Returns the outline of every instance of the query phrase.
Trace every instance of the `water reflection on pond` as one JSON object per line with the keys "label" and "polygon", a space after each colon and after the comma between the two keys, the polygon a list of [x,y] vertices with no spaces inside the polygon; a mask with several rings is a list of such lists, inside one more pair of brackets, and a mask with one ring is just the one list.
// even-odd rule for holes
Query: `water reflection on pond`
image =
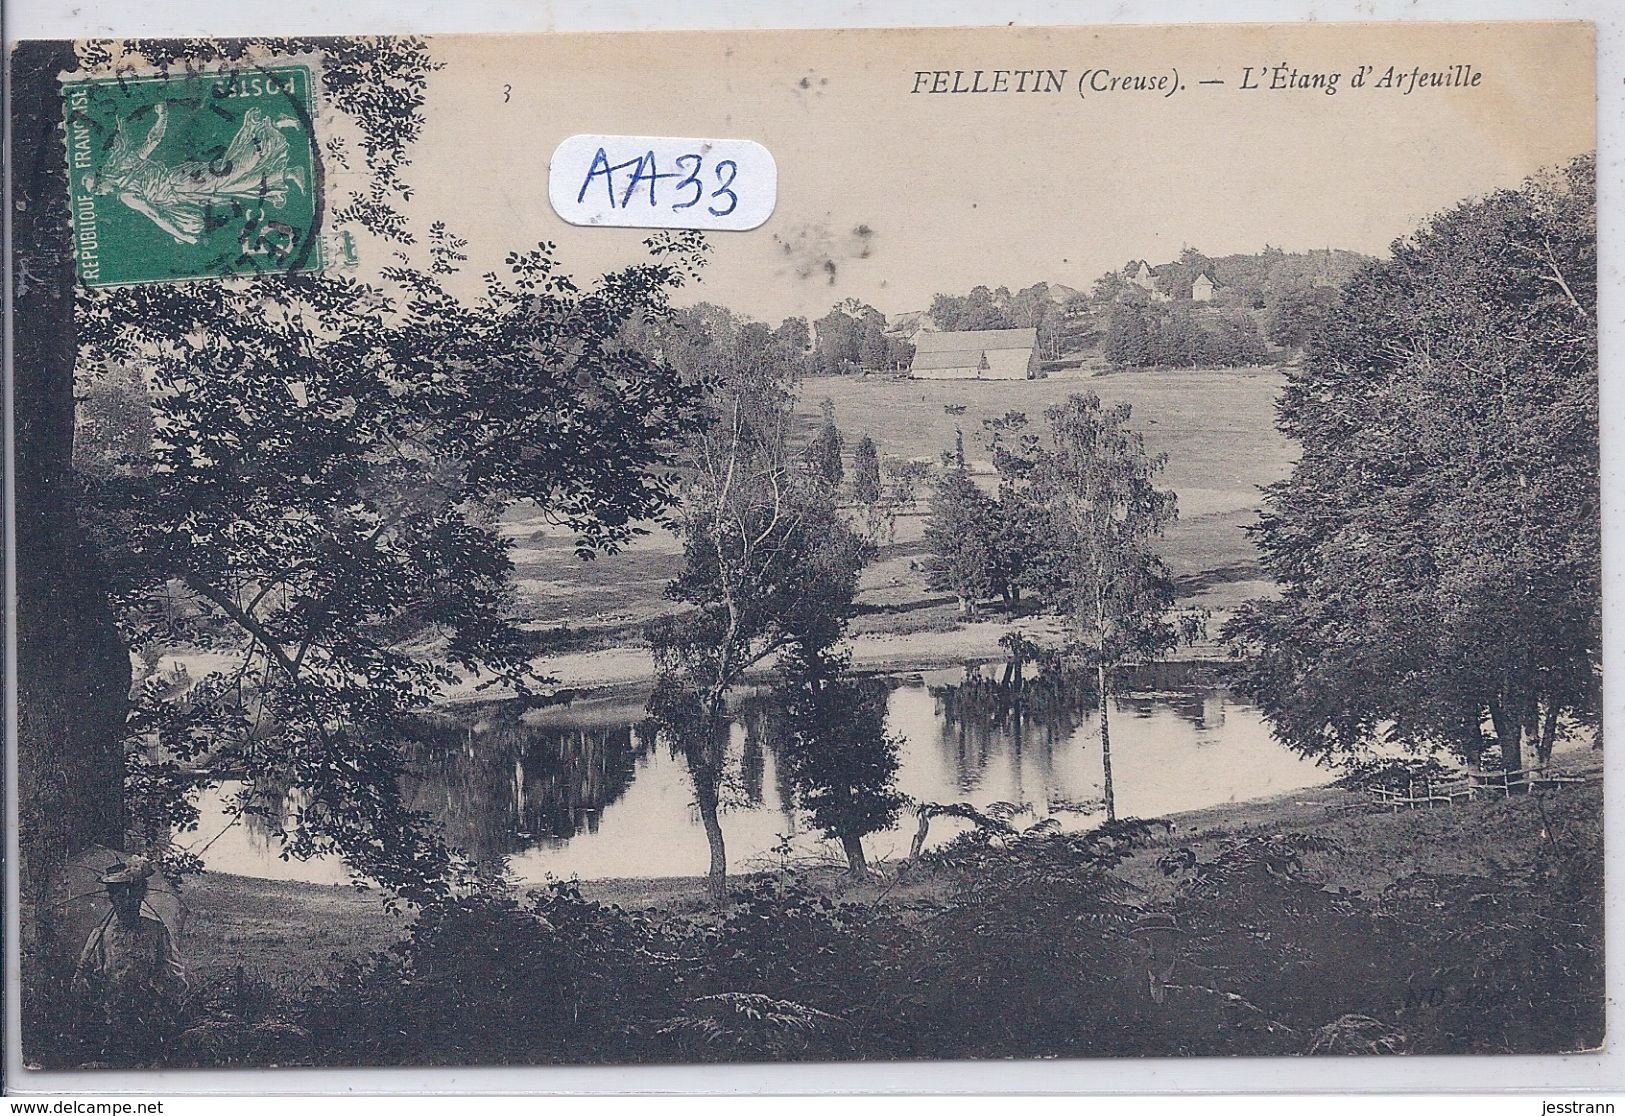
{"label": "water reflection on pond", "polygon": [[[414,775],[407,788],[410,804],[437,817],[451,842],[485,865],[507,864],[522,879],[697,875],[707,870],[707,851],[685,762],[647,720],[642,696],[587,702],[524,714],[510,706],[488,706],[457,723],[448,720],[412,749]],[[1050,815],[1068,829],[1097,824],[1102,770],[1094,695],[1084,684],[1028,681],[1017,701],[996,666],[884,678],[888,730],[904,738],[898,782],[901,791],[921,801],[1030,804],[1023,825]],[[1275,794],[1326,782],[1331,774],[1290,754],[1274,740],[1258,711],[1229,692],[1210,668],[1170,664],[1121,672],[1112,704],[1113,761],[1119,815],[1149,817]],[[735,701],[723,824],[733,867],[766,865],[781,835],[792,835],[799,853],[826,847],[797,818],[778,754],[772,696],[759,690]],[[183,840],[197,846],[215,837],[203,857],[212,870],[277,878],[339,883],[346,875],[338,863],[281,861],[273,834],[257,818],[222,832],[219,802],[230,786],[206,796],[200,830]],[[906,815],[896,829],[865,840],[871,860],[906,856],[915,821]],[[957,830],[947,818],[932,825],[933,845]]]}

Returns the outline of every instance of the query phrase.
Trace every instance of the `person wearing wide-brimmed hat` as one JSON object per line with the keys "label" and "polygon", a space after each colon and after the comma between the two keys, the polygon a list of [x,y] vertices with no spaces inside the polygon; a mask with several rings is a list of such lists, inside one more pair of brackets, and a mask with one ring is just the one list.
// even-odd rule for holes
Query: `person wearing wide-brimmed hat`
{"label": "person wearing wide-brimmed hat", "polygon": [[169,930],[160,919],[142,911],[154,867],[145,857],[133,856],[126,862],[109,866],[101,877],[112,910],[88,937],[76,967],[72,983],[92,1015],[108,1030],[108,1044],[133,1055],[146,1050],[172,1028],[187,989],[186,972]]}

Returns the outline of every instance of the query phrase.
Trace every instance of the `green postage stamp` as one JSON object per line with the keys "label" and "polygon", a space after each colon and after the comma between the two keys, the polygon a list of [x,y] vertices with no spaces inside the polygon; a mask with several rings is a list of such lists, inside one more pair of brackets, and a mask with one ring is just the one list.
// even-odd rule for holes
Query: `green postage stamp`
{"label": "green postage stamp", "polygon": [[313,131],[314,97],[309,65],[255,66],[200,73],[113,76],[64,80],[63,88],[75,258],[80,282],[93,287],[160,281],[313,270],[321,268],[322,173]]}

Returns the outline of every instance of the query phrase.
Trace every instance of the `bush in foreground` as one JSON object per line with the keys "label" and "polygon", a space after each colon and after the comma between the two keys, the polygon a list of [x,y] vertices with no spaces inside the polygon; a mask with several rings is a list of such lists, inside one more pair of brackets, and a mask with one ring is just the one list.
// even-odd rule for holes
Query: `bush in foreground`
{"label": "bush in foreground", "polygon": [[[727,909],[699,915],[634,912],[588,900],[562,883],[523,899],[504,894],[467,896],[425,909],[399,944],[350,965],[320,989],[278,1003],[261,987],[199,998],[170,1064],[512,1064],[1000,1057],[1348,1053],[1545,1053],[1596,1047],[1603,1037],[1601,838],[1590,789],[1367,820],[1358,840],[1411,841],[1422,826],[1445,827],[1468,846],[1484,845],[1486,872],[1414,870],[1369,893],[1336,883],[1371,854],[1316,834],[1232,835],[1178,846],[1161,824],[1127,819],[1083,834],[1060,833],[1054,825],[983,827],[900,868],[893,897],[858,903],[824,894],[821,883],[791,874],[755,880],[734,892]],[[1526,833],[1536,821],[1538,841],[1495,846],[1497,835]]]}

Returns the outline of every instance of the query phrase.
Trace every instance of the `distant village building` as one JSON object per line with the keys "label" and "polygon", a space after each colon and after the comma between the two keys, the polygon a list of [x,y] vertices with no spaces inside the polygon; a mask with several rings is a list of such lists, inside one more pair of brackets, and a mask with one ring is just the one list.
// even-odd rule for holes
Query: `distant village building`
{"label": "distant village building", "polygon": [[1062,318],[1073,318],[1086,316],[1090,310],[1088,295],[1068,285],[1056,283],[1048,285],[1047,292],[1048,298],[1061,312]]}
{"label": "distant village building", "polygon": [[916,349],[910,371],[911,377],[919,379],[987,379],[1018,380],[1032,378],[1038,373],[1037,332],[1034,328],[993,330],[921,332],[914,337]]}
{"label": "distant village building", "polygon": [[[1158,279],[1177,264],[1150,265],[1143,259],[1132,262],[1121,274],[1128,283],[1145,291],[1152,302],[1170,302],[1173,297],[1158,287]],[[1209,272],[1199,272],[1193,282],[1189,299],[1194,302],[1210,302],[1219,286]]]}
{"label": "distant village building", "polygon": [[1168,301],[1168,295],[1158,288],[1156,278],[1163,268],[1150,266],[1143,258],[1131,264],[1123,273],[1128,282],[1144,290],[1154,302]]}
{"label": "distant village building", "polygon": [[904,341],[912,343],[920,332],[935,332],[939,329],[926,311],[910,311],[896,316],[888,322],[885,332]]}

